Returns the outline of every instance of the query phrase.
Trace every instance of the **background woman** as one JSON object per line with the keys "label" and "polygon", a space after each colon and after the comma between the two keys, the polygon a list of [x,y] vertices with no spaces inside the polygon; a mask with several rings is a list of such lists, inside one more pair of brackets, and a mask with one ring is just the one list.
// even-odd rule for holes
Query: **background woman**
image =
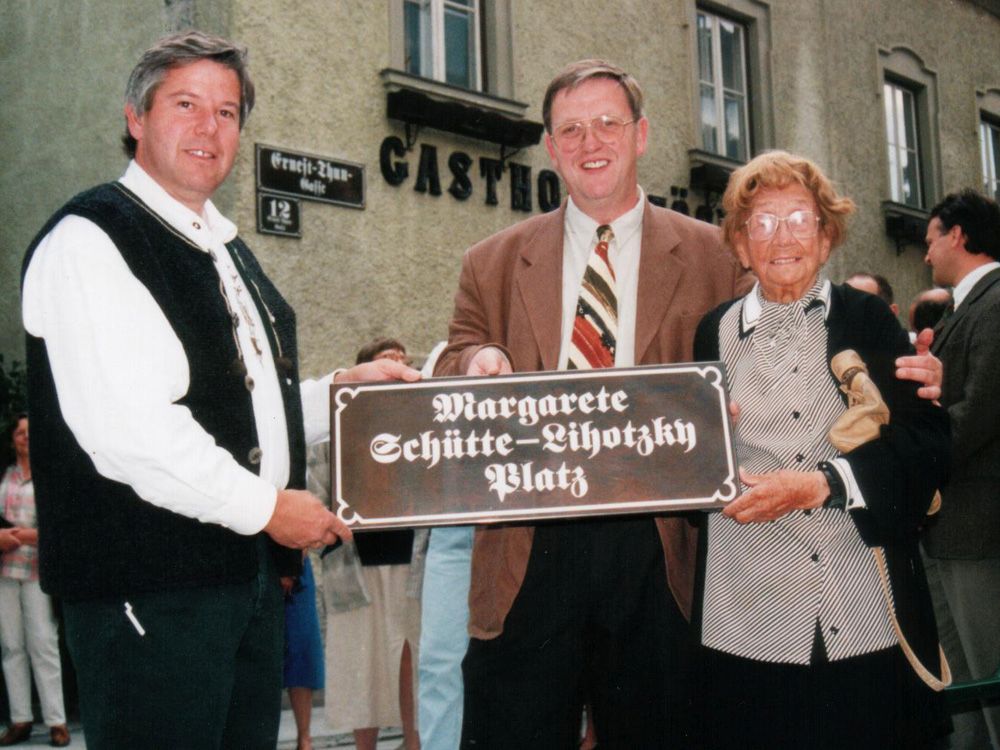
{"label": "background woman", "polygon": [[[841,242],[853,202],[840,196],[814,163],[782,151],[759,156],[733,174],[723,200],[725,240],[759,281],[747,296],[726,304],[704,317],[695,340],[696,360],[722,359],[739,414],[734,431],[744,493],[721,513],[709,516],[703,536],[703,593],[700,616],[704,663],[705,746],[753,748],[923,748],[948,725],[939,696],[917,677],[898,644],[871,547],[884,544],[898,619],[907,640],[925,665],[938,670],[937,632],[917,547],[917,532],[947,463],[947,416],[939,407],[917,397],[915,384],[895,378],[894,359],[909,352],[908,338],[883,300],[844,286],[833,286],[819,275],[832,249]],[[847,348],[858,351],[891,410],[891,421],[875,439],[843,455],[828,442],[828,429],[847,406],[828,365],[832,355]]]}
{"label": "background woman", "polygon": [[37,544],[38,539],[33,486],[29,458],[28,415],[20,414],[13,421],[5,433],[13,449],[13,460],[0,481],[0,513],[13,526],[0,531],[0,548],[3,552],[0,562],[0,641],[3,671],[8,689],[11,724],[0,738],[0,746],[14,745],[29,740],[32,731],[31,674],[33,670],[41,706],[43,719],[50,732],[50,744],[57,747],[67,746],[70,742],[65,715],[57,628],[50,598],[42,592],[38,579]]}

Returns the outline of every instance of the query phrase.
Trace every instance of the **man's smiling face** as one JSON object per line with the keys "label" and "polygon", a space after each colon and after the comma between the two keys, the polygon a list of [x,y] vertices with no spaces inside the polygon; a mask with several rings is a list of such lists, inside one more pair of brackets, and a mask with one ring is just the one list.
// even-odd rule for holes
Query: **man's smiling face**
{"label": "man's smiling face", "polygon": [[635,122],[625,91],[617,81],[607,78],[590,78],[574,88],[561,90],[553,100],[551,114],[553,132],[566,123],[575,122],[589,123],[602,115],[610,115],[628,123],[619,139],[612,143],[604,143],[595,136],[592,128],[587,127],[582,144],[573,149],[563,150],[557,140],[547,133],[545,141],[552,163],[564,181],[575,204],[586,214],[599,223],[610,223],[633,207],[638,197],[637,174],[637,159],[646,149],[648,122],[644,117]]}
{"label": "man's smiling face", "polygon": [[240,127],[240,84],[236,71],[210,60],[202,60],[168,70],[155,92],[148,111],[139,116],[127,105],[126,112],[129,130],[138,143],[136,150],[136,162],[173,197],[197,213],[230,173],[239,145]]}

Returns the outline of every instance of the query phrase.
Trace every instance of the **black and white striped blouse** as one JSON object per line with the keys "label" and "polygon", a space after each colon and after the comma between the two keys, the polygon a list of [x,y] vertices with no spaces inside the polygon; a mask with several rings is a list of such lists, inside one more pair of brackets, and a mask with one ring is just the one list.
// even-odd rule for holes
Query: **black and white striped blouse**
{"label": "black and white striped blouse", "polygon": [[[818,621],[829,660],[837,660],[886,648],[896,643],[874,560],[848,513],[839,509],[794,511],[773,522],[741,524],[718,513],[709,517],[702,636],[703,645],[742,657],[771,662],[808,664]],[[789,304],[765,302],[758,287],[721,317],[719,336],[720,358],[725,362],[731,395],[742,411],[734,432],[740,465],[751,474],[786,469],[812,471],[820,461],[835,459],[837,452],[826,438],[829,428],[846,407],[828,370],[826,317],[829,310],[830,282],[818,280],[802,300]],[[836,462],[851,492],[858,493],[846,462]]]}

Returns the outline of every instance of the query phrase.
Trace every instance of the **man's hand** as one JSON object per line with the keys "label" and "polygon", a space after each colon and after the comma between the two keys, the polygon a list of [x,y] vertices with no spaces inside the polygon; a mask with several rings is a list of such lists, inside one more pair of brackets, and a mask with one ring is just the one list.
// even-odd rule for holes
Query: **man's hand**
{"label": "man's hand", "polygon": [[825,477],[820,471],[800,472],[785,470],[759,475],[752,475],[740,469],[740,478],[750,489],[723,509],[722,513],[741,523],[760,522],[775,520],[794,510],[820,508],[830,493],[830,489]]}
{"label": "man's hand", "polygon": [[338,373],[334,379],[334,383],[339,384],[350,382],[364,382],[393,380],[409,382],[414,382],[422,379],[419,371],[391,359],[384,358],[358,365]]}
{"label": "man's hand", "polygon": [[0,551],[4,552],[8,552],[19,548],[22,544],[17,537],[12,529],[6,528],[8,529],[0,529]]}
{"label": "man's hand", "polygon": [[513,370],[510,363],[502,351],[494,347],[484,347],[475,354],[468,368],[467,375],[472,376],[512,374]]}
{"label": "man's hand", "polygon": [[901,357],[896,360],[896,377],[903,380],[912,380],[922,384],[917,392],[920,397],[937,402],[941,395],[941,388],[943,373],[943,367],[941,362],[937,357],[930,353],[930,347],[934,338],[933,329],[926,328],[918,333],[915,345],[917,355]]}
{"label": "man's hand", "polygon": [[350,529],[317,498],[307,490],[278,490],[277,500],[272,517],[264,528],[274,541],[284,546],[300,549],[311,548],[320,548],[334,543],[338,538],[344,541],[350,540],[352,536]]}

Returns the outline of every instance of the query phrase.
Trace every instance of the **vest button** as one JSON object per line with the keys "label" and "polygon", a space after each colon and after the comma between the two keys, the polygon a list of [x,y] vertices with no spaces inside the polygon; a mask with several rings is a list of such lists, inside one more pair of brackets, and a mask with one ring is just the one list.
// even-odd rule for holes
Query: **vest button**
{"label": "vest button", "polygon": [[261,448],[257,447],[253,447],[248,453],[248,460],[251,465],[258,465],[261,461],[262,456],[263,452]]}
{"label": "vest button", "polygon": [[246,375],[244,379],[246,389],[251,393],[254,389],[255,384],[253,379],[250,375]]}

